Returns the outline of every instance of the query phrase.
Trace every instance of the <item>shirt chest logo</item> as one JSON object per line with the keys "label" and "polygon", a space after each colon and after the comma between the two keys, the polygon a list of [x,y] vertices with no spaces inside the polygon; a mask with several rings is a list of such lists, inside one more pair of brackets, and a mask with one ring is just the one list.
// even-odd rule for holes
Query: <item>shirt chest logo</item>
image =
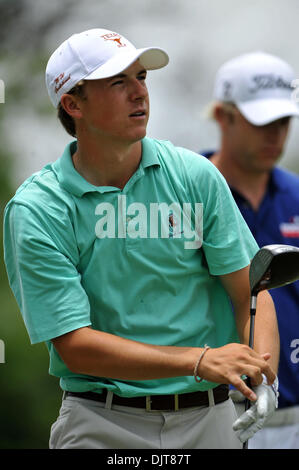
{"label": "shirt chest logo", "polygon": [[289,222],[285,223],[281,223],[279,226],[281,234],[285,237],[288,238],[299,238],[299,215],[295,215],[297,216],[292,217]]}

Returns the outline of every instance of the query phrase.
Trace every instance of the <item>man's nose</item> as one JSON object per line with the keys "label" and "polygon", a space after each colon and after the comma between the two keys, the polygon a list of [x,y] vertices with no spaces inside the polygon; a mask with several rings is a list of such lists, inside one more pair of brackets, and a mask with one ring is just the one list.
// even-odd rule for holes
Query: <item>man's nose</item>
{"label": "man's nose", "polygon": [[131,95],[132,99],[143,99],[147,97],[148,93],[147,87],[145,86],[144,82],[137,79],[134,79],[132,84],[131,87]]}

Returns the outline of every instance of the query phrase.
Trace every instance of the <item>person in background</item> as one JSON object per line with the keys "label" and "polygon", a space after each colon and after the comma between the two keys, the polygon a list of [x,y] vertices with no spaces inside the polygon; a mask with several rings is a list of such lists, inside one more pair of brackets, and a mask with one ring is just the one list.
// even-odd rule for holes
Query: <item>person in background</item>
{"label": "person in background", "polygon": [[[217,167],[227,180],[235,200],[259,247],[270,244],[285,244],[299,247],[299,178],[296,174],[276,166],[284,151],[292,117],[299,115],[299,110],[293,98],[295,94],[292,83],[295,78],[294,72],[288,63],[273,55],[259,51],[242,55],[232,59],[221,66],[216,76],[214,91],[214,101],[209,106],[209,116],[213,118],[217,124],[220,132],[220,143],[217,149],[199,152],[205,156]],[[277,313],[281,345],[279,368],[279,390],[278,409],[262,429],[249,442],[249,448],[299,448],[299,362],[298,358],[299,334],[299,281],[290,285],[271,291]]]}

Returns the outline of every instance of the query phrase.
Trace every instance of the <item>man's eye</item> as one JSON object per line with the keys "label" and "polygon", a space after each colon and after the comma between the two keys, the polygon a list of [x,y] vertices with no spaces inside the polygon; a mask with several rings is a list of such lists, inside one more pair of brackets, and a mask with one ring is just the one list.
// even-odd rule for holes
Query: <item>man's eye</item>
{"label": "man's eye", "polygon": [[113,80],[111,80],[111,86],[118,85],[122,85],[124,83],[124,79],[121,77],[115,77],[115,79]]}

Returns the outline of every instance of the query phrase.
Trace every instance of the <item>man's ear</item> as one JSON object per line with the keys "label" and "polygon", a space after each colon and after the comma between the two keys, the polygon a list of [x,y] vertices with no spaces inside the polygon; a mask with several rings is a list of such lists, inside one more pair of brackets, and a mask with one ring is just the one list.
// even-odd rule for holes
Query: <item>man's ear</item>
{"label": "man's ear", "polygon": [[79,101],[77,97],[73,95],[69,94],[63,94],[61,98],[61,104],[64,110],[73,118],[79,118],[79,120],[82,116],[82,114]]}
{"label": "man's ear", "polygon": [[227,127],[227,125],[233,124],[234,120],[234,116],[233,112],[227,109],[220,104],[216,104],[213,111],[214,118],[218,124],[221,128]]}

